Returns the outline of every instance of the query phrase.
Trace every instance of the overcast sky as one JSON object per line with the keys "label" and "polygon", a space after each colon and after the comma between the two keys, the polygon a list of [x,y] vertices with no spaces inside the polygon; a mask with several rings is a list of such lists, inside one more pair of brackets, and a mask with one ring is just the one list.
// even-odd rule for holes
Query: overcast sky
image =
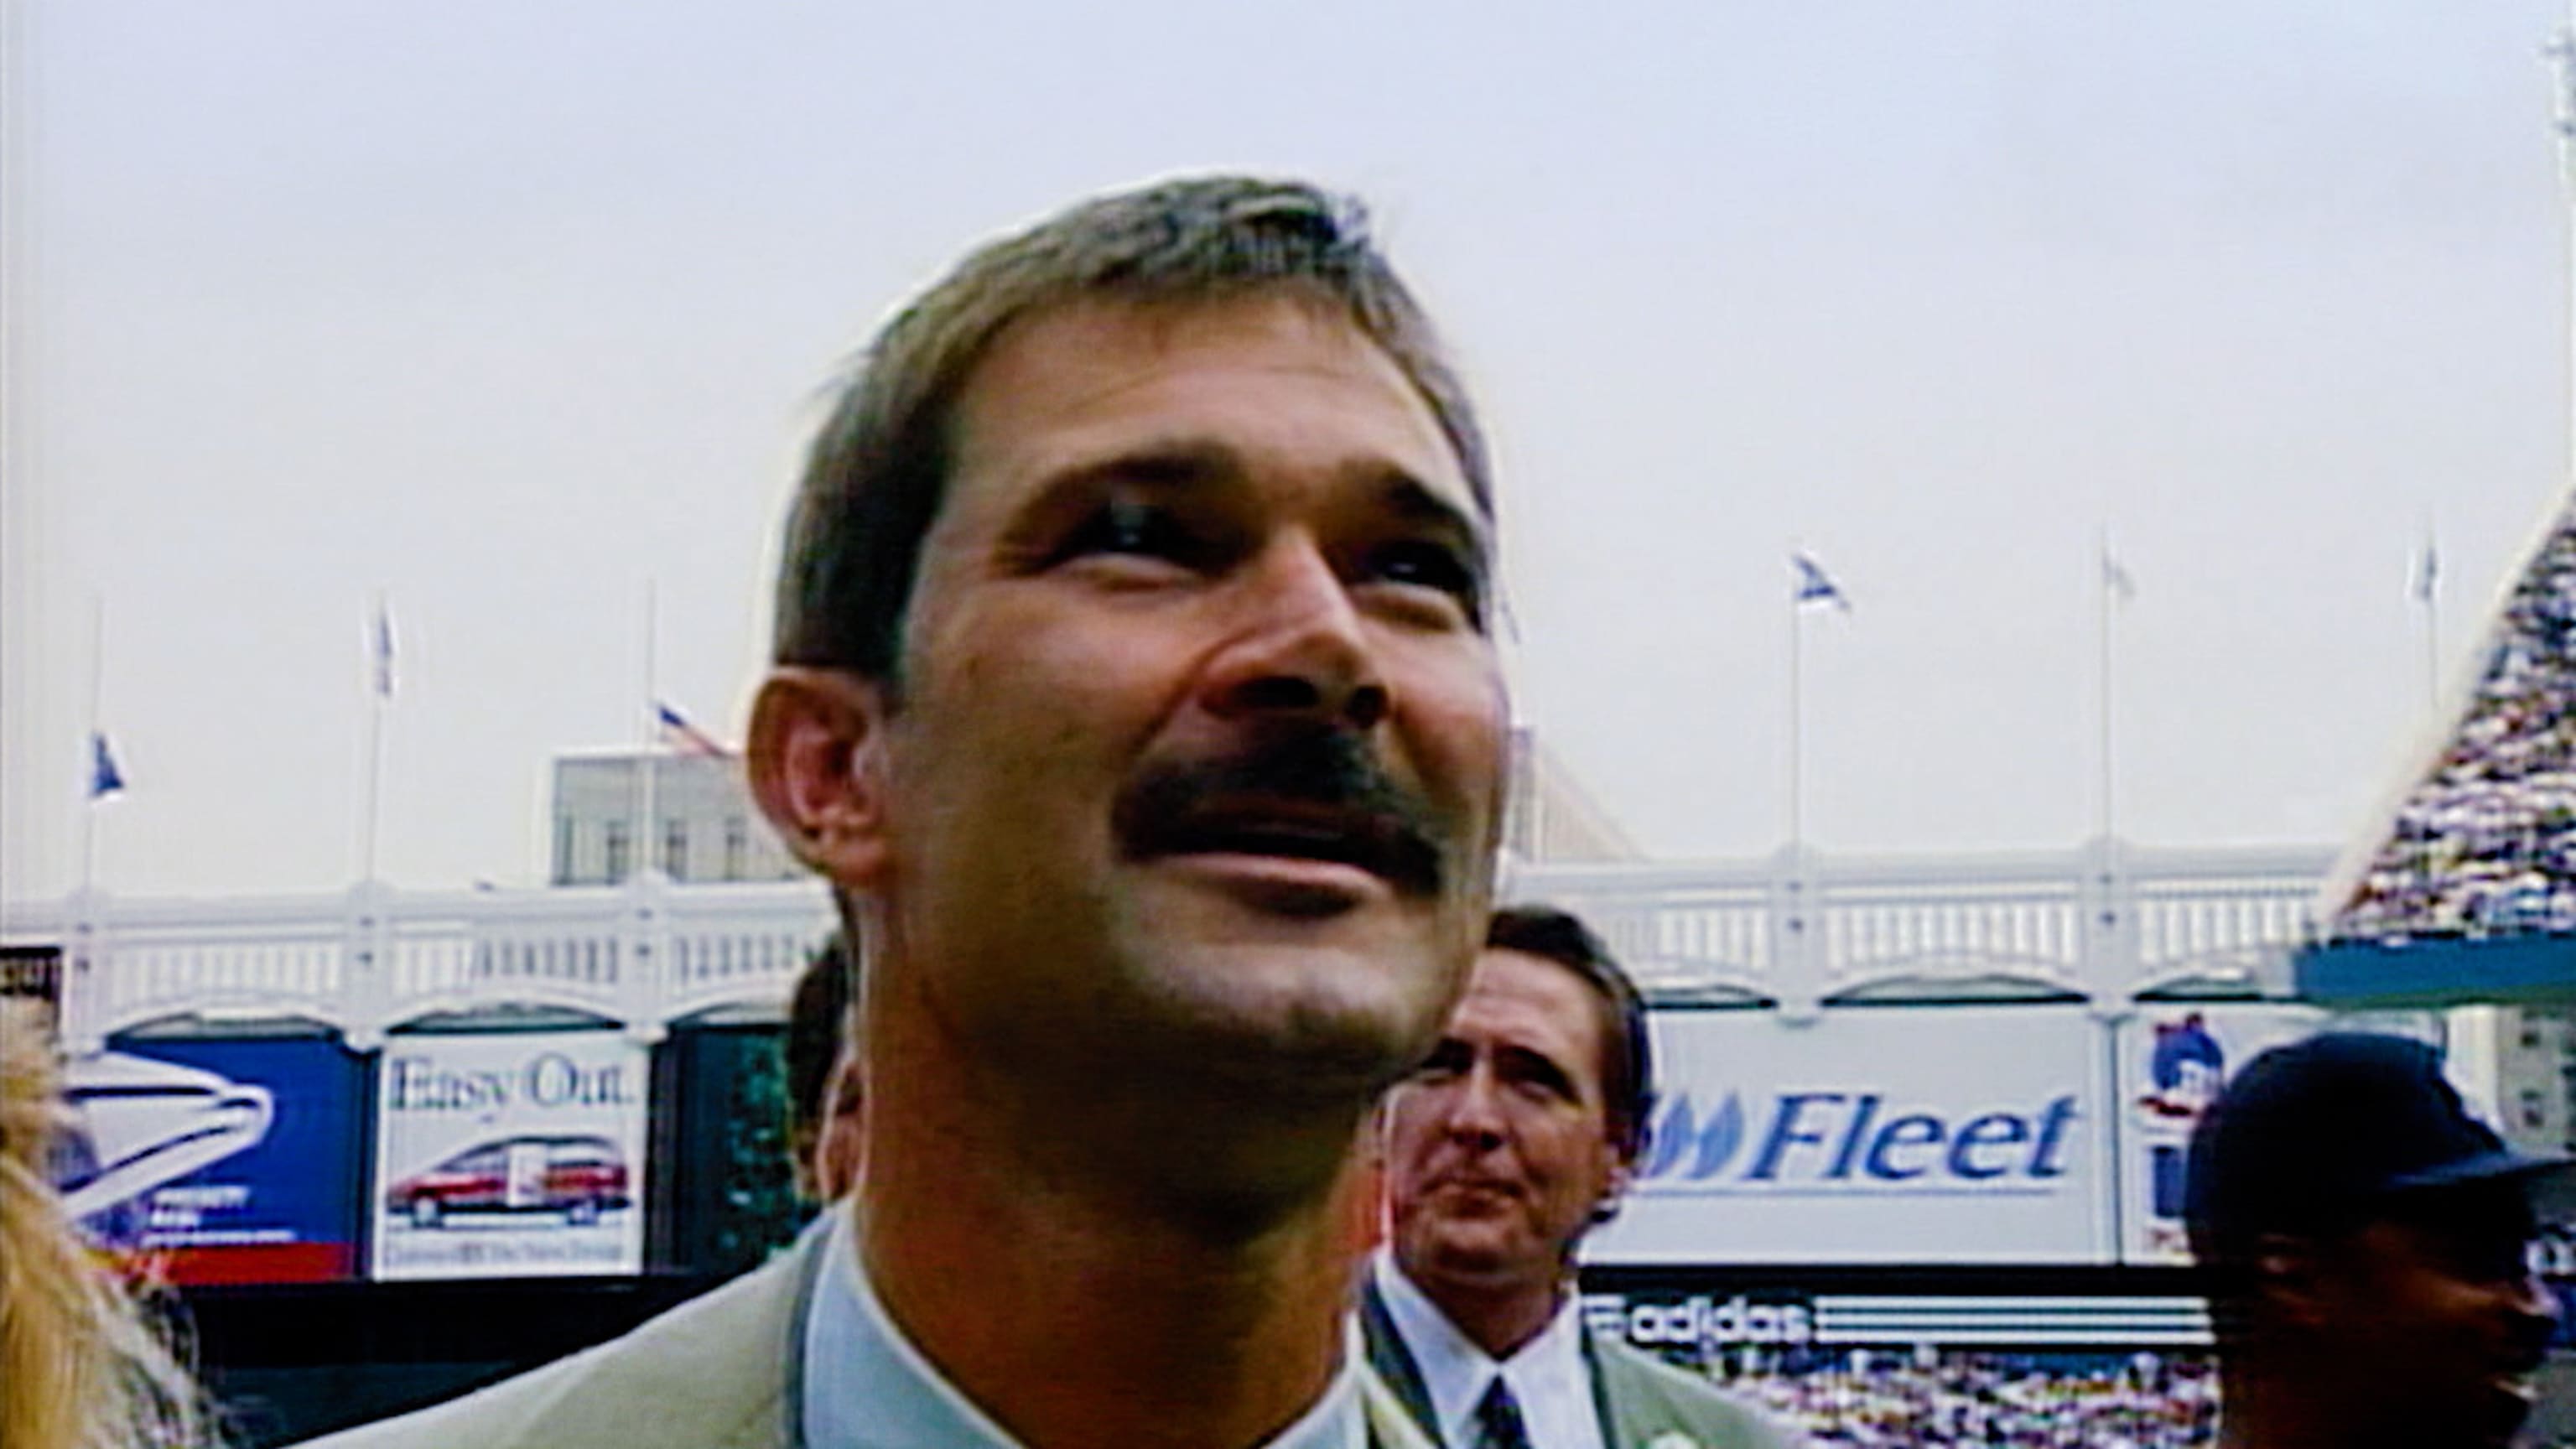
{"label": "overcast sky", "polygon": [[1302,173],[1357,189],[1453,336],[1500,446],[1517,709],[1645,849],[1667,858],[1765,853],[1784,839],[1792,543],[1824,562],[1855,607],[1805,619],[1807,838],[1825,851],[2071,846],[2094,831],[2096,530],[2138,586],[2116,620],[2119,833],[2149,843],[2345,842],[2427,729],[2424,618],[2407,578],[2428,521],[2439,536],[2444,657],[2456,672],[2533,530],[2568,488],[2567,211],[2552,134],[2555,0],[2098,3],[1507,5],[1485,3],[746,5],[504,0],[353,6],[334,0],[10,0],[1,888],[39,898],[76,883],[94,596],[104,602],[98,710],[131,788],[99,809],[99,884],[122,894],[337,889],[355,874],[369,598],[386,591],[401,644],[388,724],[381,873],[400,886],[541,881],[548,758],[639,737],[648,580],[660,600],[654,687],[730,739],[759,668],[778,526],[821,386],[888,307],[974,240],[1098,188],[1208,166]]}

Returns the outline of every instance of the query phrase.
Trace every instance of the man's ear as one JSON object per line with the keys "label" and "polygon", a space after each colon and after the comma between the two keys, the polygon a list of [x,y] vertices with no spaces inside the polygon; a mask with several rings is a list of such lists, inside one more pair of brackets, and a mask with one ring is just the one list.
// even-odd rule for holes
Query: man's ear
{"label": "man's ear", "polygon": [[2324,1325],[2337,1310],[2330,1298],[2327,1270],[2316,1241],[2296,1235],[2269,1233],[2257,1237],[2247,1258],[2249,1296],[2266,1305],[2267,1312],[2282,1321],[2309,1326]]}
{"label": "man's ear", "polygon": [[1605,1138],[1599,1147],[1605,1156],[1604,1186],[1601,1195],[1595,1202],[1590,1221],[1596,1225],[1606,1223],[1616,1216],[1634,1179],[1635,1155],[1624,1151],[1617,1142]]}
{"label": "man's ear", "polygon": [[884,768],[886,715],[884,686],[846,671],[802,666],[775,667],[756,694],[745,751],[750,789],[767,819],[800,862],[845,888],[866,889],[880,878],[886,866]]}

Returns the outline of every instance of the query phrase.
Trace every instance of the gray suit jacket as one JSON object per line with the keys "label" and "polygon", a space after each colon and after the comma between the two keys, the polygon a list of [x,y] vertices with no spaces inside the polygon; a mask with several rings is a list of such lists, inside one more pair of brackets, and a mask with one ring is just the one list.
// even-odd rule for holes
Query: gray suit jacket
{"label": "gray suit jacket", "polygon": [[[651,1320],[626,1336],[444,1404],[312,1441],[308,1449],[785,1449],[803,1449],[800,1428],[802,1336],[814,1282],[825,1257],[826,1233],[809,1230],[794,1247],[768,1265]],[[1433,1449],[1388,1389],[1363,1369],[1363,1396],[1373,1449]]]}
{"label": "gray suit jacket", "polygon": [[[1608,1449],[1799,1449],[1805,1438],[1765,1413],[1730,1396],[1704,1380],[1618,1342],[1603,1339],[1586,1327],[1583,1337],[1596,1409]],[[1426,1436],[1438,1442],[1439,1426],[1423,1376],[1371,1277],[1363,1280],[1362,1321],[1372,1368],[1405,1406]]]}

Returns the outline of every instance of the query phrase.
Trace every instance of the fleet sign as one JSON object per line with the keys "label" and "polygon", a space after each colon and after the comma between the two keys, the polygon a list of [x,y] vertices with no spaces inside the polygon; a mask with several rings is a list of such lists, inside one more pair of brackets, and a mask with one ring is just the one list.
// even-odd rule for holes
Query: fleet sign
{"label": "fleet sign", "polygon": [[648,1051],[613,1031],[574,1031],[470,1035],[422,1034],[389,1038],[380,1063],[373,1275],[380,1279],[624,1274],[642,1270],[644,1168]]}
{"label": "fleet sign", "polygon": [[1835,1008],[1803,1023],[1766,1011],[1659,1010],[1653,1024],[1661,1098],[1626,1206],[1587,1246],[1589,1263],[2088,1263],[2109,1261],[2114,1239],[2109,1191],[2108,1053],[2102,1030],[2080,1006]]}

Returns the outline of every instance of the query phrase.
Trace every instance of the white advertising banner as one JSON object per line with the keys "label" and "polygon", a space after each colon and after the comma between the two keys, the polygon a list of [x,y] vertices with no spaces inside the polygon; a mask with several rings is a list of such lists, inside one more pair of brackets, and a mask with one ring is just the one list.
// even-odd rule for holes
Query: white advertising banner
{"label": "white advertising banner", "polygon": [[372,1276],[378,1279],[512,1277],[634,1273],[642,1270],[648,1050],[611,1031],[394,1036],[384,1048],[379,1085]]}
{"label": "white advertising banner", "polygon": [[2112,1261],[2115,1233],[2110,1186],[2110,1056],[2105,1031],[2080,1005],[1833,1008],[1804,1023],[1767,1011],[1658,1010],[1652,1022],[1661,1097],[1637,1181],[1618,1216],[1587,1243],[1585,1261],[1598,1264],[1871,1263],[2100,1263]]}
{"label": "white advertising banner", "polygon": [[2186,1265],[2192,1262],[2183,1217],[2189,1139],[2201,1116],[2233,1072],[2267,1048],[2302,1039],[2324,1028],[2328,1017],[2319,1009],[2289,1003],[2142,1006],[2119,1029],[2123,1261],[2134,1265]]}

